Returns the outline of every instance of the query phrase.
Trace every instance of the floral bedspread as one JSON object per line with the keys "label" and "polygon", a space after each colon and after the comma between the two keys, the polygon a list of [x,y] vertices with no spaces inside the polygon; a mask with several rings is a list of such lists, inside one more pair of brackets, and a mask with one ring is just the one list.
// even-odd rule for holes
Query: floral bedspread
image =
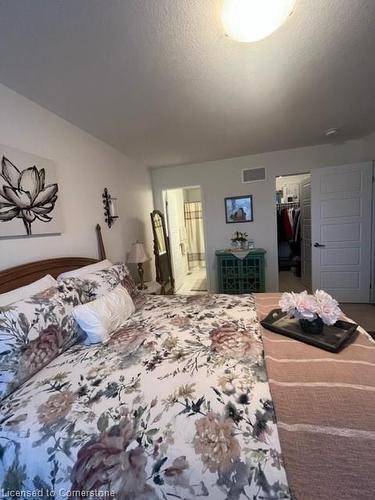
{"label": "floral bedspread", "polygon": [[125,500],[222,499],[279,499],[290,498],[280,447],[274,412],[266,376],[254,300],[251,296],[199,295],[195,296],[147,296],[127,324],[106,343],[96,346],[75,345],[57,358],[2,402],[0,421],[0,489],[6,497],[8,491],[31,492],[40,498],[93,497]]}

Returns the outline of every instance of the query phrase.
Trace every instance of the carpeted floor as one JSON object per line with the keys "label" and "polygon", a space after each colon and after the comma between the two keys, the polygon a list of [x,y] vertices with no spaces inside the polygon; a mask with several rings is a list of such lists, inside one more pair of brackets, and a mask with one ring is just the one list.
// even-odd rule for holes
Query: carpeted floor
{"label": "carpeted floor", "polygon": [[307,288],[302,284],[302,279],[298,277],[291,271],[279,271],[279,292],[286,292],[293,291],[297,293],[304,291]]}
{"label": "carpeted floor", "polygon": [[375,305],[369,304],[342,303],[340,306],[346,316],[350,318],[358,324],[362,326],[365,330],[375,336]]}

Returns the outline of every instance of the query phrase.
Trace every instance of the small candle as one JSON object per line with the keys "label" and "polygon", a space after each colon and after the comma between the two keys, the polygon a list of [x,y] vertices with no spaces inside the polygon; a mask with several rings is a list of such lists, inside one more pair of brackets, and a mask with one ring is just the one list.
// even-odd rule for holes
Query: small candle
{"label": "small candle", "polygon": [[114,200],[110,199],[109,202],[109,216],[112,217],[116,217],[116,206]]}

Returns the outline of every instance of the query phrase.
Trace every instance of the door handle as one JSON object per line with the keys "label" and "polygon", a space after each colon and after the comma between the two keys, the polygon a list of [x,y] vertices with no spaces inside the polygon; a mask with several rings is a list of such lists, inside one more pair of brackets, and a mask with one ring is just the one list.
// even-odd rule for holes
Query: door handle
{"label": "door handle", "polygon": [[326,246],[323,244],[321,244],[317,242],[315,242],[314,245],[315,248],[321,248]]}

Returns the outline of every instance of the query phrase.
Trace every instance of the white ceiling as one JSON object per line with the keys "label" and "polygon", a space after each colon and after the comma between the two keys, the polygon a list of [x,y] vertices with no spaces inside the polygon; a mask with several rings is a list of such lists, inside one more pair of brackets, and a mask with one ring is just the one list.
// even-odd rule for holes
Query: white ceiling
{"label": "white ceiling", "polygon": [[0,82],[8,86],[128,154],[153,166],[201,161],[328,142],[322,131],[330,127],[341,127],[340,140],[361,136],[375,128],[375,0],[297,0],[295,12],[280,29],[270,37],[254,44],[241,44],[224,36],[220,22],[221,0],[0,0]]}

